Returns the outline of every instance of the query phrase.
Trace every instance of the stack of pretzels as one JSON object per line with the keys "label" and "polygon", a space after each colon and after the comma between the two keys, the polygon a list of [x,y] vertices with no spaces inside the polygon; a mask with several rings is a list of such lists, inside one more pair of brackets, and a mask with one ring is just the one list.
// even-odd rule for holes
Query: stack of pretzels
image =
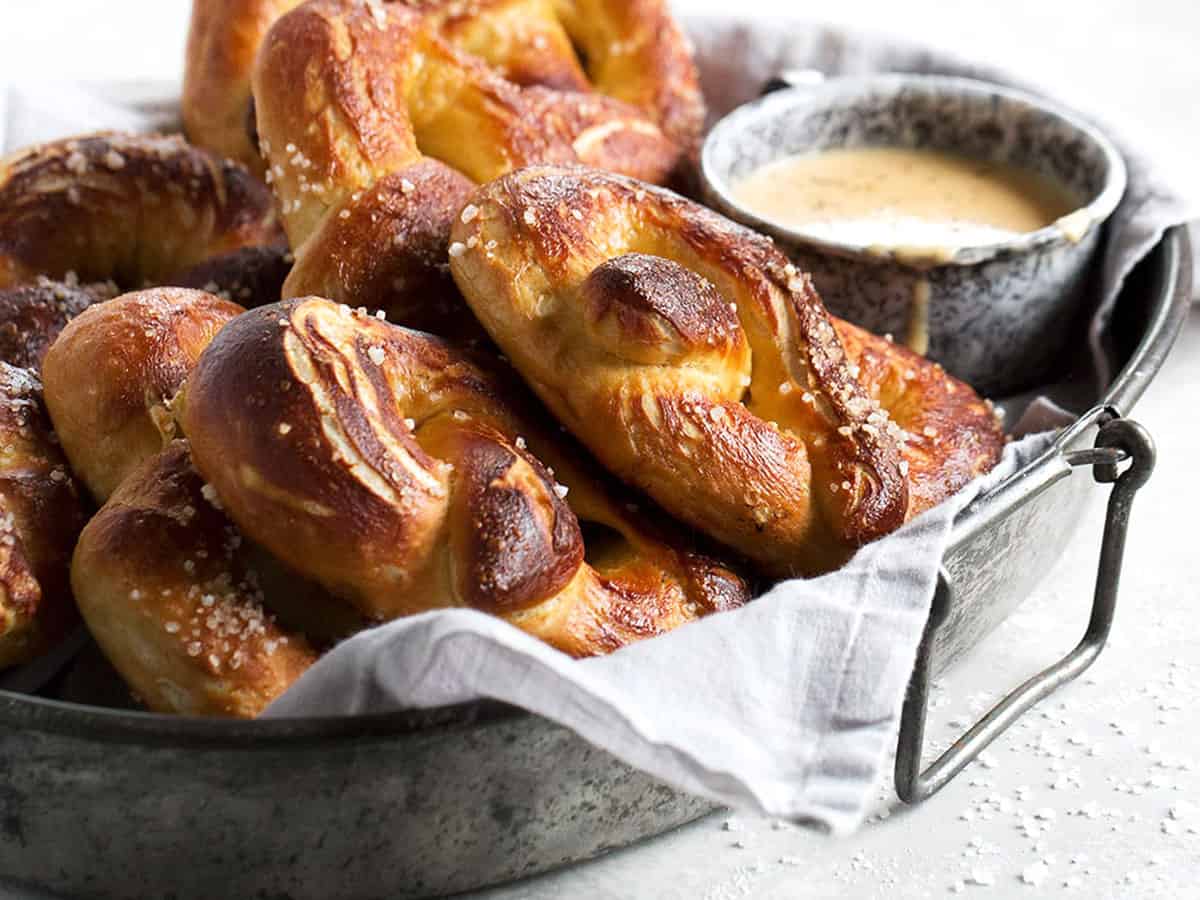
{"label": "stack of pretzels", "polygon": [[705,113],[689,48],[660,0],[195,0],[182,108],[188,138],[97,134],[35,147],[0,162],[0,666],[22,663],[59,641],[80,615],[97,643],[143,705],[159,712],[254,717],[336,642],[378,623],[443,607],[467,607],[490,613],[576,657],[604,653],[749,601],[752,580],[819,574],[946,497],[995,464],[1005,439],[988,404],[932,362],[828,315],[811,282],[768,241],[668,189],[687,187]]}

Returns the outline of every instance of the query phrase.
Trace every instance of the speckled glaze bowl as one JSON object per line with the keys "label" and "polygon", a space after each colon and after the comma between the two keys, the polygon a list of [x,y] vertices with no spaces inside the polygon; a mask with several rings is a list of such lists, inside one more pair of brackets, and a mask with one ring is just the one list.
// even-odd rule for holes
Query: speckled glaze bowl
{"label": "speckled glaze bowl", "polygon": [[[726,214],[771,236],[812,276],[829,309],[837,315],[902,341],[925,332],[928,356],[987,395],[1001,396],[1033,385],[1051,376],[1082,304],[1087,302],[1091,265],[1101,241],[1102,225],[1119,203],[1126,187],[1126,169],[1120,154],[1105,136],[1070,112],[1032,95],[984,82],[944,76],[887,74],[832,79],[772,92],[733,111],[714,127],[703,146],[701,164],[706,201]],[[779,158],[826,149],[881,146],[950,151],[981,159],[1010,163],[1042,173],[1084,198],[1085,205],[1049,226],[1000,243],[949,248],[928,255],[829,241],[763,218],[734,199],[731,188],[740,178]]]}

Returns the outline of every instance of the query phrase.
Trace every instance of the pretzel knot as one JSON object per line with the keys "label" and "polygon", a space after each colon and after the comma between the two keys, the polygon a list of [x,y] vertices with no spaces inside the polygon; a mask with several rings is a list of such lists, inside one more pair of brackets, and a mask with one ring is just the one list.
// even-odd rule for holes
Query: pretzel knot
{"label": "pretzel knot", "polygon": [[[180,415],[196,464],[240,529],[284,563],[343,598],[369,619],[380,620],[442,606],[468,606],[494,613],[575,656],[604,652],[709,612],[743,603],[746,587],[730,571],[661,537],[639,516],[611,499],[586,465],[555,448],[509,401],[506,384],[439,340],[312,297],[252,311],[227,324],[204,353],[182,394]],[[571,502],[604,538],[588,550]],[[554,459],[554,475],[539,459]]]}
{"label": "pretzel knot", "polygon": [[[661,0],[425,0],[407,4],[373,1],[358,3],[380,29],[393,17],[418,12],[441,38],[457,49],[485,62],[498,75],[518,86],[537,86],[571,92],[594,92],[629,103],[660,128],[682,151],[689,152],[697,143],[705,114],[696,70],[687,41]],[[262,173],[251,87],[253,61],[272,23],[300,4],[300,0],[194,0],[187,47],[182,106],[185,127],[190,140]]]}
{"label": "pretzel knot", "polygon": [[[822,572],[838,566],[859,545],[886,533],[995,463],[1003,438],[990,410],[964,385],[952,381],[937,367],[829,317],[808,278],[794,268],[769,240],[668,192],[614,174],[532,166],[479,188],[454,230],[450,253],[454,278],[484,327],[553,412],[614,472],[647,491],[667,510],[778,574]],[[908,425],[920,427],[916,441],[879,404],[880,399],[903,411]],[[837,330],[853,339],[857,362],[848,358]]]}
{"label": "pretzel knot", "polygon": [[38,276],[61,278],[73,271],[82,281],[114,281],[128,288],[154,283],[212,256],[275,239],[278,229],[269,190],[240,166],[218,160],[174,137],[99,134],[39,145],[0,162],[0,288],[31,282]]}
{"label": "pretzel knot", "polygon": [[[516,85],[474,56],[456,50],[438,29],[454,32],[468,45],[487,48],[487,27],[474,28],[439,4],[419,10],[400,3],[374,6],[337,0],[312,0],[279,19],[267,34],[256,64],[253,85],[261,147],[281,206],[284,225],[298,261],[284,288],[284,296],[318,295],[347,302],[388,308],[394,319],[420,325],[421,307],[436,305],[461,310],[443,258],[450,227],[476,182],[487,181],[520,166],[541,162],[583,163],[659,182],[667,178],[684,156],[683,134],[694,138],[700,123],[691,102],[679,98],[696,87],[685,73],[653,92],[644,84],[628,92],[632,99],[661,112],[662,124],[638,106],[605,95]],[[619,79],[634,63],[614,50],[607,50],[596,60],[604,79]],[[676,34],[673,30],[647,32],[642,24],[630,53]],[[684,50],[666,54],[658,68],[691,72]],[[524,19],[495,19],[502,35]],[[508,5],[483,3],[481,9],[507,10]],[[569,44],[559,24],[556,42]]]}
{"label": "pretzel knot", "polygon": [[51,648],[77,619],[65,575],[71,553],[86,516],[84,501],[55,440],[41,403],[41,383],[32,371],[0,362],[0,668],[22,663]]}

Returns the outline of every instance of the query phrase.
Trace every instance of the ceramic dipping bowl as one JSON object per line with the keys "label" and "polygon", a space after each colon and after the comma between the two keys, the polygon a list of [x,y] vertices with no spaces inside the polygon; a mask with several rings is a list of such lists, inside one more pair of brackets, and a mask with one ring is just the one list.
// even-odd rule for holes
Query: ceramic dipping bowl
{"label": "ceramic dipping bowl", "polygon": [[[1042,98],[993,84],[950,76],[887,74],[831,79],[772,92],[731,112],[712,129],[702,149],[701,168],[706,201],[732,218],[769,235],[809,273],[832,313],[900,341],[912,341],[948,370],[990,396],[1004,396],[1049,378],[1088,298],[1092,265],[1101,241],[1102,226],[1120,202],[1126,186],[1126,168],[1118,151],[1105,136],[1074,114]],[[935,150],[1019,166],[1044,175],[1084,200],[1081,207],[1046,227],[1000,242],[925,251],[841,243],[766,219],[736,200],[731,186],[760,167],[789,156],[854,147],[894,147]]]}

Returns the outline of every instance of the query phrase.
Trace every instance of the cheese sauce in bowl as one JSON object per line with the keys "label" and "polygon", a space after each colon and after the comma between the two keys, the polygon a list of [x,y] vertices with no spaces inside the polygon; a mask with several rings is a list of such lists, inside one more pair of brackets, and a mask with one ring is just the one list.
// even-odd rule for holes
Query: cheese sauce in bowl
{"label": "cheese sauce in bowl", "polygon": [[702,148],[701,167],[706,200],[731,217],[768,234],[809,273],[830,311],[874,331],[904,340],[980,390],[998,396],[1051,378],[1087,289],[1102,226],[1124,193],[1126,173],[1119,153],[1103,135],[1071,113],[1031,95],[988,83],[946,76],[892,74],[841,78],[772,93],[733,111],[714,127]]}
{"label": "cheese sauce in bowl", "polygon": [[949,152],[895,147],[862,147],[836,149],[787,157],[765,165],[734,183],[733,196],[743,205],[776,222],[822,239],[879,248],[908,248],[918,255],[936,256],[966,246],[977,246],[1006,241],[1055,223],[1081,206],[1083,199],[1043,174],[1003,162],[973,159]]}

